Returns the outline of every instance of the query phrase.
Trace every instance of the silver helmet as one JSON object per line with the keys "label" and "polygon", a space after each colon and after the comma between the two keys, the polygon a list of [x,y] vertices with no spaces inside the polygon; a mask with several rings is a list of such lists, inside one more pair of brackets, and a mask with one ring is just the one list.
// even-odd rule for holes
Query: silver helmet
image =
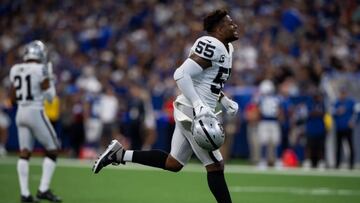
{"label": "silver helmet", "polygon": [[45,63],[47,60],[47,51],[46,47],[44,43],[38,40],[36,40],[29,43],[25,46],[25,52],[23,58],[24,61],[31,60],[36,60],[40,62]]}
{"label": "silver helmet", "polygon": [[221,147],[224,142],[225,138],[225,135],[222,124],[219,122],[217,118],[205,115],[198,118],[195,118],[192,125],[192,133],[197,144],[202,148],[208,151],[213,151]]}

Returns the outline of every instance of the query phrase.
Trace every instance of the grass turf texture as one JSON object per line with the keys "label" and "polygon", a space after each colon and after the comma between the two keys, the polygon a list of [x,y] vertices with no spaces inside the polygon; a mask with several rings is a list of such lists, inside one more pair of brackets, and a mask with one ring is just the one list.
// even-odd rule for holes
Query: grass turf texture
{"label": "grass turf texture", "polygon": [[[52,184],[53,192],[62,197],[65,203],[174,203],[211,203],[215,201],[208,188],[204,168],[196,163],[185,167],[184,171],[177,173],[172,173],[161,170],[147,170],[151,168],[128,164],[124,167],[109,167],[102,170],[99,174],[95,175],[91,172],[92,162],[81,162],[72,160],[60,159]],[[315,171],[305,172],[301,170],[269,171],[258,171],[254,168],[245,166],[231,165],[227,167],[226,177],[234,203],[242,202],[247,203],[324,203],[353,203],[360,202],[360,171],[339,171],[321,172]],[[16,157],[0,159],[0,203],[19,203],[19,189],[16,168]],[[30,175],[31,191],[34,195],[38,187],[41,174],[41,159],[36,158],[31,160]]]}

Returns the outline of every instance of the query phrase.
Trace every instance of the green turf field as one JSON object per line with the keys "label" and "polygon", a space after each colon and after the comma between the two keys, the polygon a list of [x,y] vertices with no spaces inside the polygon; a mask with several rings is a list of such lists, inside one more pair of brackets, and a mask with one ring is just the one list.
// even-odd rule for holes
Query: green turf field
{"label": "green turf field", "polygon": [[[199,164],[189,164],[182,172],[172,173],[160,170],[154,170],[136,165],[128,165],[122,168],[113,166],[106,168],[97,175],[92,174],[91,169],[92,162],[87,161],[81,162],[72,160],[60,159],[53,181],[52,187],[55,193],[62,197],[65,203],[216,203],[208,190],[205,171]],[[227,167],[226,176],[234,203],[360,203],[360,171],[328,171],[322,172],[316,171],[288,170],[278,171],[274,170],[264,171],[259,171],[252,167],[232,165]],[[16,169],[16,157],[11,158],[0,158],[0,203],[14,203],[19,202],[19,190]],[[32,161],[30,170],[31,174],[30,182],[33,195],[37,189],[41,173],[41,160],[35,157]]]}

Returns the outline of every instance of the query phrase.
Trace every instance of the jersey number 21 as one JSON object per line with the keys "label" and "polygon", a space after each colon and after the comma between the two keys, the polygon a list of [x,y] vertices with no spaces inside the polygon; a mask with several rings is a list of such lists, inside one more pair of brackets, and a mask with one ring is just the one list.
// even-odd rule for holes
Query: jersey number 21
{"label": "jersey number 21", "polygon": [[[33,96],[31,90],[31,76],[29,75],[24,76],[26,77],[22,77],[18,75],[17,74],[14,78],[15,87],[16,91],[16,99],[19,100],[23,100],[23,96],[25,96],[25,100],[30,101],[28,100],[33,100]],[[24,88],[25,88],[26,95],[23,95],[21,89]],[[23,87],[24,83],[26,83],[25,86],[24,85]]]}

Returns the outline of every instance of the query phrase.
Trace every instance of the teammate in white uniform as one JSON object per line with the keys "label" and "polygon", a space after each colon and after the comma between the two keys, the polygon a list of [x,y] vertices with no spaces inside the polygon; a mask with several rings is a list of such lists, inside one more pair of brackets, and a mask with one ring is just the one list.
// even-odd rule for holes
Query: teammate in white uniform
{"label": "teammate in white uniform", "polygon": [[[51,65],[47,64],[47,53],[45,45],[40,41],[34,41],[25,46],[25,53],[23,57],[25,63],[16,64],[11,68],[10,75],[10,80],[13,86],[11,91],[13,103],[15,100],[18,106],[16,117],[16,123],[18,130],[18,136],[20,152],[20,157],[17,164],[17,168],[19,179],[21,194],[21,202],[37,202],[37,199],[45,199],[54,202],[61,202],[60,198],[53,194],[49,188],[53,173],[55,169],[58,150],[60,146],[55,132],[49,120],[44,112],[43,105],[44,98],[51,99],[55,96],[55,90],[52,81],[52,70]],[[28,182],[29,176],[29,161],[33,147],[35,137],[43,146],[46,150],[42,168],[42,175],[36,198],[31,195]]]}
{"label": "teammate in white uniform", "polygon": [[231,70],[233,47],[231,42],[238,39],[237,25],[232,20],[225,10],[216,10],[208,15],[204,20],[204,29],[210,35],[201,37],[196,41],[191,49],[189,56],[179,68],[174,72],[174,77],[182,94],[178,96],[174,104],[175,109],[174,114],[176,125],[173,135],[170,154],[159,150],[142,151],[124,150],[121,144],[114,139],[108,148],[96,162],[93,168],[94,173],[98,173],[103,168],[111,163],[115,165],[127,162],[133,162],[160,168],[171,171],[176,172],[180,171],[190,158],[193,151],[207,169],[208,184],[211,191],[218,202],[225,203],[231,202],[231,198],[226,183],[224,176],[224,164],[222,156],[218,150],[212,151],[207,151],[199,146],[195,141],[191,132],[191,127],[194,117],[200,117],[204,115],[209,115],[215,117],[215,108],[218,102],[222,103],[228,114],[235,115],[238,109],[237,103],[224,96],[222,89],[226,80],[230,77]]}

